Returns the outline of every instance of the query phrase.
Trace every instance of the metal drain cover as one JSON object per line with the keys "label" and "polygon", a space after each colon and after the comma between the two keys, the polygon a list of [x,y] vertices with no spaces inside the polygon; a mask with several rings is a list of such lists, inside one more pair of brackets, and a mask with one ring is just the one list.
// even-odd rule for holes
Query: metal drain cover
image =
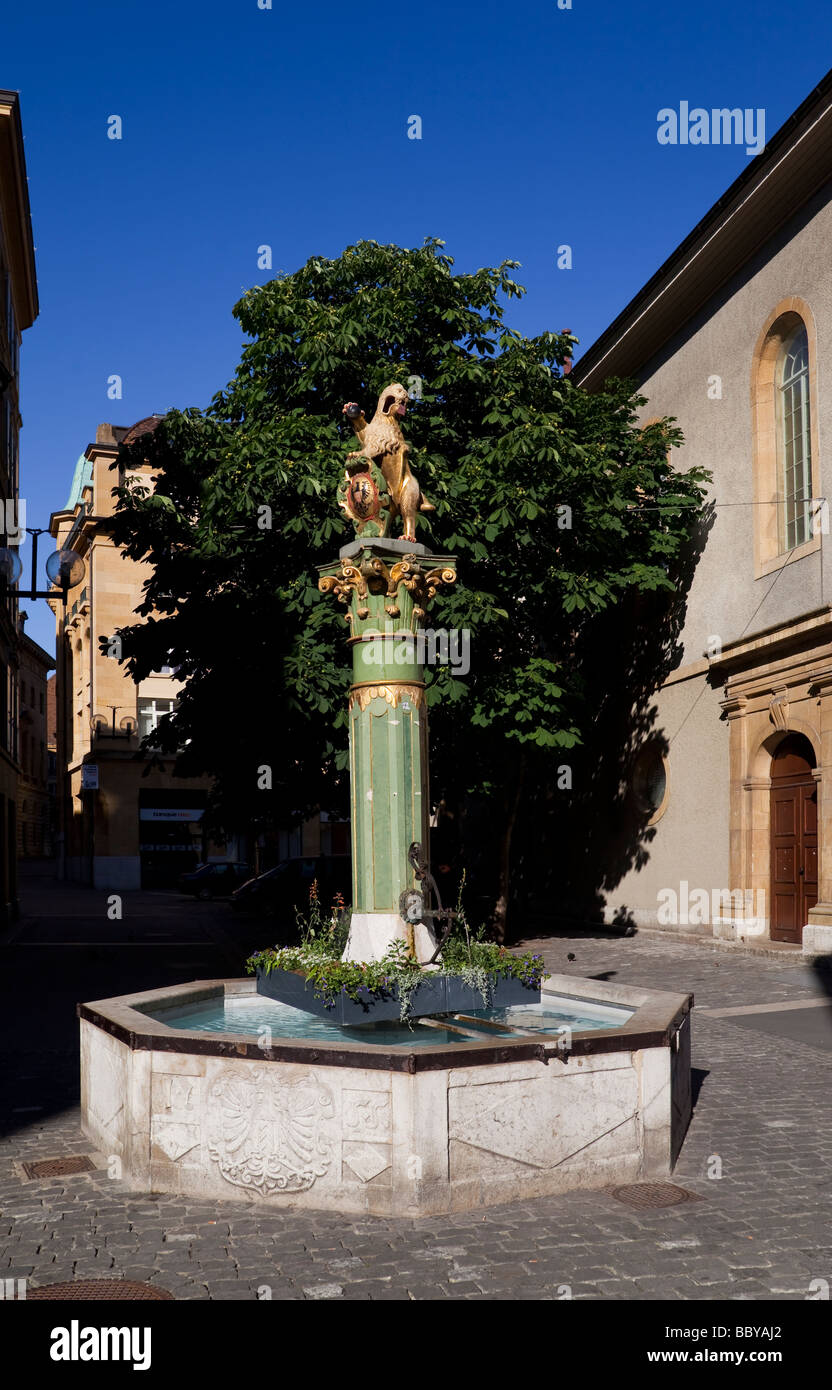
{"label": "metal drain cover", "polygon": [[96,1164],[86,1155],[72,1156],[41,1160],[32,1160],[23,1162],[22,1167],[30,1179],[62,1176],[91,1171],[95,1171]]}
{"label": "metal drain cover", "polygon": [[626,1185],[613,1189],[611,1194],[616,1200],[640,1210],[656,1209],[673,1206],[689,1201],[702,1200],[698,1195],[678,1186],[668,1183],[652,1183],[648,1182]]}
{"label": "metal drain cover", "polygon": [[146,1283],[123,1280],[102,1279],[71,1281],[27,1289],[26,1296],[27,1300],[131,1301],[142,1300],[165,1301],[174,1300],[174,1296],[168,1291]]}

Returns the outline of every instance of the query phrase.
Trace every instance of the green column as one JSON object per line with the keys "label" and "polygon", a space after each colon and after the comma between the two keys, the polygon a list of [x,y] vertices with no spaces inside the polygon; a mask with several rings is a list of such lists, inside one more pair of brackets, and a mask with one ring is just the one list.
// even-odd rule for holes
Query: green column
{"label": "green column", "polygon": [[353,959],[379,959],[395,936],[410,941],[420,959],[428,959],[433,951],[432,936],[426,926],[408,927],[398,914],[400,893],[417,882],[407,857],[410,844],[417,840],[428,853],[428,740],[424,677],[419,640],[428,606],[438,587],[456,580],[454,558],[429,555],[423,545],[372,538],[345,547],[338,563],[320,567],[320,589],[333,593],[345,605],[353,663],[353,684],[349,695],[353,898],[352,928],[346,956]]}

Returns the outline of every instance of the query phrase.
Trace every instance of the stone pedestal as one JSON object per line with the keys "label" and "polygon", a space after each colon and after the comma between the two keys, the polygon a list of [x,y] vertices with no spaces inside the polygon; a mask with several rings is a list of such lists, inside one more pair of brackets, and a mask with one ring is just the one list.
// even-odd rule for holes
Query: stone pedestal
{"label": "stone pedestal", "polygon": [[401,893],[417,883],[408,859],[408,849],[415,840],[428,855],[428,742],[424,674],[424,617],[438,587],[456,580],[454,558],[432,555],[418,543],[370,537],[343,548],[339,561],[320,567],[319,588],[346,606],[353,660],[353,682],[349,696],[353,913],[345,959],[369,960],[382,958],[393,939],[407,940],[418,960],[428,961],[436,948],[433,934],[425,924],[406,924],[398,912]]}

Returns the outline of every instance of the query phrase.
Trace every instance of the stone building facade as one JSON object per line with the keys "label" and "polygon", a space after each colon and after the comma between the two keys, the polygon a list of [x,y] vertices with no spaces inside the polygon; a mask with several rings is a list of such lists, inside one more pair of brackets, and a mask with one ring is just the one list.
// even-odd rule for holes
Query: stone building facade
{"label": "stone building facade", "polygon": [[[38,313],[38,293],[19,100],[16,92],[0,90],[0,523],[3,548],[16,550],[23,537],[20,530],[25,524],[19,501],[19,433],[21,422],[19,403],[19,354],[22,333],[33,323]],[[16,597],[5,588],[0,595],[0,922],[17,915],[17,876],[16,872],[19,728],[18,693],[18,625]]]}
{"label": "stone building facade", "polygon": [[176,703],[180,685],[172,668],[163,669],[137,684],[120,661],[117,643],[102,651],[99,638],[113,638],[118,629],[134,622],[149,568],[128,558],[113,542],[111,530],[121,472],[112,469],[121,442],[129,443],[154,427],[159,417],[153,416],[129,428],[103,424],[76,464],[69,497],[64,507],[52,515],[50,529],[58,548],[72,549],[85,561],[86,573],[81,585],[71,591],[65,611],[57,600],[52,603],[57,628],[56,671],[58,843],[59,875],[103,889],[117,890],[175,885],[180,873],[191,871],[211,847],[204,844],[201,826],[209,785],[208,778],[173,778],[173,759],[138,755],[141,740]]}
{"label": "stone building facade", "polygon": [[20,772],[18,782],[18,857],[22,859],[39,859],[52,857],[53,849],[53,800],[49,786],[47,678],[55,663],[53,658],[23,631],[26,614],[21,612],[19,644],[19,758]]}
{"label": "stone building facade", "polygon": [[46,682],[46,722],[47,758],[47,790],[50,812],[50,833],[51,855],[56,853],[58,826],[57,797],[57,720],[56,675],[54,669]]}
{"label": "stone building facade", "polygon": [[675,416],[686,440],[672,458],[680,469],[700,464],[712,472],[713,521],[687,597],[681,661],[656,696],[655,734],[642,749],[652,813],[647,853],[606,894],[608,918],[751,941],[788,941],[812,953],[832,949],[832,565],[827,498],[832,497],[832,274],[832,79],[829,75],[576,365],[574,379],[591,390],[609,376],[632,377],[647,400],[642,421]]}

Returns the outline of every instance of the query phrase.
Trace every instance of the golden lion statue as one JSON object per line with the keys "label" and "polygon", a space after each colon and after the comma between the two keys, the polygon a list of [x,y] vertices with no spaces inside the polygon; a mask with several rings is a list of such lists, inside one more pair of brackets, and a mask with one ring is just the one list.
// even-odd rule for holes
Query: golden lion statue
{"label": "golden lion statue", "polygon": [[377,463],[387,484],[391,501],[391,510],[402,517],[404,539],[416,541],[415,520],[417,511],[432,511],[436,509],[425,497],[411,471],[408,460],[408,446],[398,421],[406,415],[408,396],[406,389],[400,383],[392,383],[381,392],[373,419],[368,423],[361,408],[354,402],[346,402],[342,412],[348,416],[362,448],[348,456],[347,464],[363,457]]}

